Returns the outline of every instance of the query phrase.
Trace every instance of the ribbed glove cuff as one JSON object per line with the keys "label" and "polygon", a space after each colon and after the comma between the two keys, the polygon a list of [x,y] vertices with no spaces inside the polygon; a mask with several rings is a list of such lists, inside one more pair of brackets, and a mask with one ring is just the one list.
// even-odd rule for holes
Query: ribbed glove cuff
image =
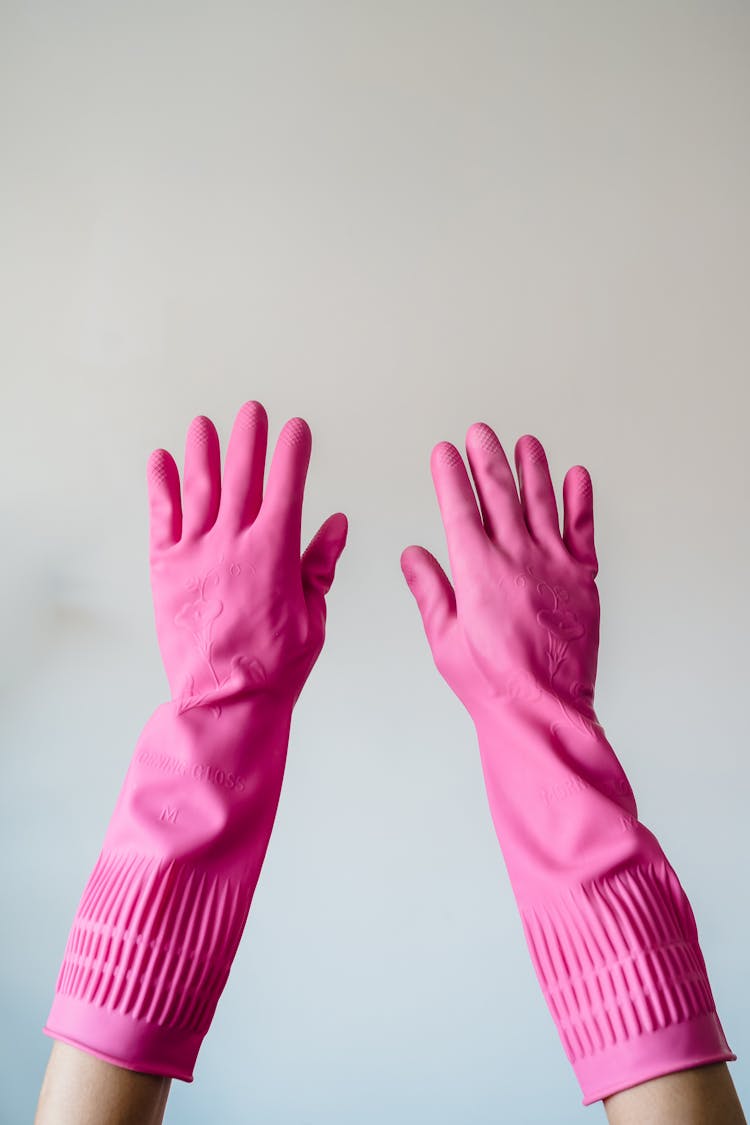
{"label": "ribbed glove cuff", "polygon": [[125,1068],[192,1081],[195,1060],[226,982],[249,910],[253,890],[240,880],[167,861],[131,854],[102,852],[88,882],[70,932],[45,1032]]}
{"label": "ribbed glove cuff", "polygon": [[569,1059],[580,1082],[584,1106],[626,1088],[667,1073],[714,1062],[735,1060],[718,1018],[690,904],[667,859],[630,868],[558,892],[541,903],[519,903],[529,949],[542,989]]}

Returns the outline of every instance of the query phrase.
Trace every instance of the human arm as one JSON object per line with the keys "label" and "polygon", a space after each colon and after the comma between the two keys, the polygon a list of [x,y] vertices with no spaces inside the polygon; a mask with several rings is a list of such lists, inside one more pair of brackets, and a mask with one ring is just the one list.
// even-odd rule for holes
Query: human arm
{"label": "human arm", "polygon": [[746,1125],[746,1120],[727,1065],[721,1062],[670,1073],[630,1088],[604,1099],[604,1105],[609,1125],[674,1125],[675,1121],[682,1125]]}
{"label": "human arm", "polygon": [[54,1042],[41,1089],[34,1125],[147,1125],[161,1125],[171,1084],[169,1077],[140,1073],[105,1062],[91,1054],[62,1042]]}
{"label": "human arm", "polygon": [[564,517],[562,533],[544,448],[531,434],[519,439],[515,451],[519,491],[498,438],[488,425],[476,424],[467,433],[467,452],[477,496],[457,448],[445,441],[432,449],[431,468],[448,544],[452,583],[431,553],[415,545],[402,552],[402,570],[418,604],[435,664],[474,720],[490,810],[511,881],[535,971],[567,1055],[577,1075],[586,1105],[675,1070],[734,1059],[719,1022],[688,897],[653,833],[639,820],[635,796],[593,707],[599,636],[598,563],[594,544],[592,487],[588,472],[581,465],[569,470],[563,485]]}

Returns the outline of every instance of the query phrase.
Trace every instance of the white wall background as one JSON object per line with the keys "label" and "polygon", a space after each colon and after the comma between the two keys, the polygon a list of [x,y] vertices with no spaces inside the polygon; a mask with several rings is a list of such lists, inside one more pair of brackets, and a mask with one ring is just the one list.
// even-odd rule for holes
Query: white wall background
{"label": "white wall background", "polygon": [[432,444],[446,437],[460,444],[471,421],[490,421],[508,450],[529,430],[545,443],[558,490],[568,466],[583,461],[594,481],[603,620],[596,709],[632,781],[644,821],[655,830],[692,898],[723,1026],[740,1060],[731,1069],[741,1095],[750,1104],[748,996],[748,514],[747,501],[750,9],[738,0],[514,2],[115,3],[3,2],[0,7],[0,169],[3,591],[1,815],[2,847],[0,1082],[3,1123],[30,1121],[50,1044],[41,1033],[68,929],[140,729],[167,689],[153,630],[147,567],[146,457],[159,444],[181,457],[190,418],[207,412],[225,441],[237,407],[252,396],[267,406],[273,439],[288,416],[305,415],[315,435],[304,533],[340,507],[350,515],[350,538],[330,600],[328,643],[296,710],[288,770],[275,830],[239,955],[191,1085],[174,1084],[167,1121],[315,1125],[391,1125],[604,1120],[601,1105],[585,1111],[531,967],[486,803],[471,722],[432,665],[417,612],[398,567],[401,547],[419,541],[447,557],[427,463]]}

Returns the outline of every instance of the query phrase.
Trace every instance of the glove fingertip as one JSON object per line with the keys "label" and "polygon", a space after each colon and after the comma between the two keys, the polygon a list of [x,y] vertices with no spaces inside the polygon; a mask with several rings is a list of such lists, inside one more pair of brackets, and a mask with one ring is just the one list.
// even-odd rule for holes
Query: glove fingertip
{"label": "glove fingertip", "polygon": [[400,566],[404,577],[407,583],[411,586],[417,579],[420,554],[420,548],[416,546],[408,546],[402,552],[400,558]]}

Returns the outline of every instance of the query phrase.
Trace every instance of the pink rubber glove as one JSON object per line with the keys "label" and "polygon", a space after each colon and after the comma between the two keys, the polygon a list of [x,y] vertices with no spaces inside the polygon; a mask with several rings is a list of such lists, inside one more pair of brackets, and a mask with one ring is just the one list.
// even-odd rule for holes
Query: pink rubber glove
{"label": "pink rubber glove", "polygon": [[539,982],[587,1104],[651,1078],[702,1064],[733,1059],[716,1012],[690,902],[654,835],[640,821],[631,787],[594,711],[594,692],[599,634],[599,609],[591,479],[583,466],[572,467],[564,480],[564,531],[560,536],[557,507],[544,449],[532,435],[520,438],[515,449],[521,499],[503,449],[490,426],[475,423],[467,433],[467,451],[481,512],[461,455],[451,443],[441,442],[432,451],[431,468],[446,535],[454,588],[435,558],[421,547],[408,547],[401,556],[402,570],[417,601],[436,666],[471,715],[476,728],[490,808]]}
{"label": "pink rubber glove", "polygon": [[326,595],[347,536],[347,518],[339,512],[325,521],[300,559],[301,512],[312,438],[306,421],[292,418],[280,432],[263,497],[268,419],[261,404],[248,401],[236,416],[221,482],[219,440],[209,419],[198,416],[188,431],[182,503],[177,465],[167,451],[155,450],[148,463],[151,576],[157,634],[172,699],[156,709],[141,734],[98,859],[75,916],[45,1032],[122,1067],[191,1081],[196,1058],[225,984],[241,936],[270,837],[282,783],[293,707],[325,641]]}

